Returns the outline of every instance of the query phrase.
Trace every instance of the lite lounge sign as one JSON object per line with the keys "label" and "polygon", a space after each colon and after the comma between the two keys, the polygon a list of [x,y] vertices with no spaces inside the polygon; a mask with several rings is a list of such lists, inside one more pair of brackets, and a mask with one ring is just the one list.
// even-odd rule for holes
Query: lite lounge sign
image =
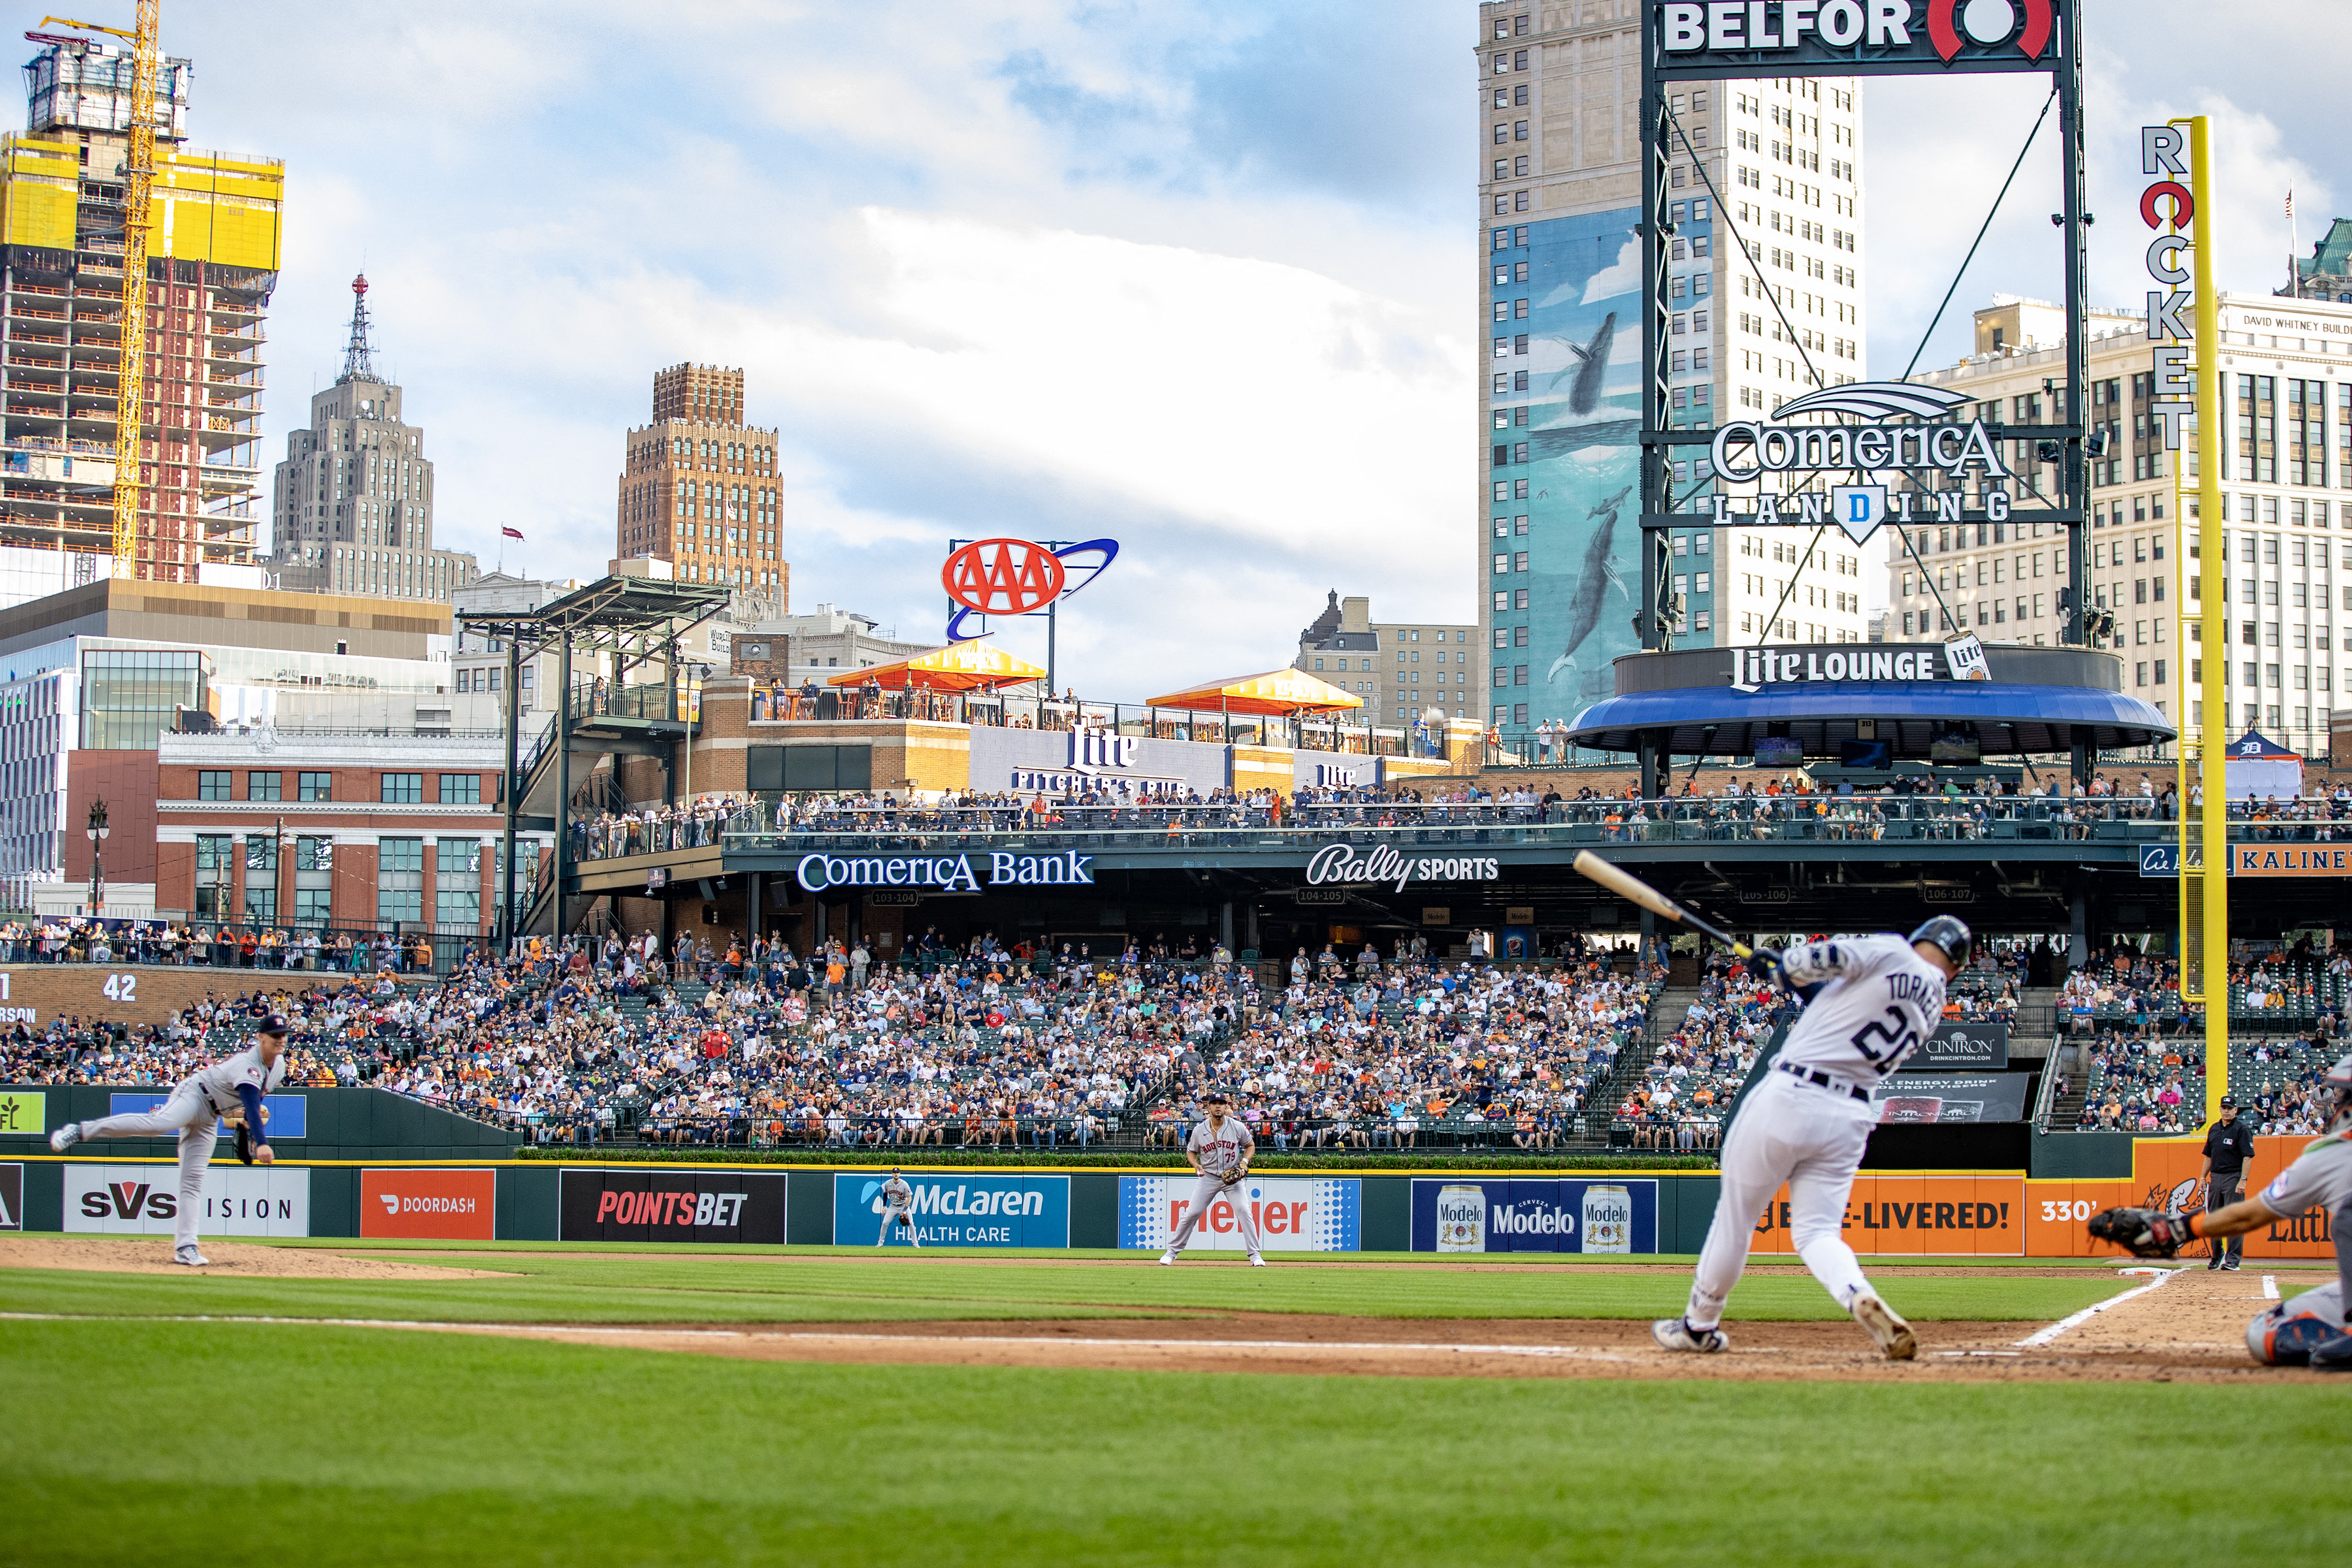
{"label": "lite lounge sign", "polygon": [[1180,778],[1139,774],[1133,772],[1140,738],[1083,725],[1068,731],[1068,758],[1060,769],[1015,766],[1010,772],[1010,787],[1018,791],[1066,795],[1098,781],[1114,782],[1145,796],[1182,795],[1189,785]]}
{"label": "lite lounge sign", "polygon": [[1401,894],[1412,882],[1481,880],[1499,880],[1499,862],[1493,858],[1457,857],[1405,858],[1383,844],[1363,848],[1343,843],[1324,846],[1308,862],[1306,879],[1311,887],[1332,884],[1390,884]]}
{"label": "lite lounge sign", "polygon": [[1960,680],[1983,679],[1981,644],[1971,651],[1956,644],[1897,651],[1863,647],[1738,648],[1730,665],[1729,684],[1738,687],[1828,681]]}

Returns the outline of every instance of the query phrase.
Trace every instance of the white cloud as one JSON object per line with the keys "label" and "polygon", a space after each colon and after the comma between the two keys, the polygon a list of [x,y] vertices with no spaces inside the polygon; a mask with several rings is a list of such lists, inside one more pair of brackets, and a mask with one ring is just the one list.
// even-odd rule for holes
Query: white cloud
{"label": "white cloud", "polygon": [[1593,273],[1582,295],[1581,303],[1590,304],[1603,299],[1638,291],[1641,287],[1640,241],[1630,237],[1622,247],[1615,264]]}

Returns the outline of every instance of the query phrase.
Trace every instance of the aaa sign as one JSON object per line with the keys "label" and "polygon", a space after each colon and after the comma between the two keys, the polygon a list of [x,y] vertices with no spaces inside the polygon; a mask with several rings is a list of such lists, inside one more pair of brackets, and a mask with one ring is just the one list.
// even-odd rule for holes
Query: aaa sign
{"label": "aaa sign", "polygon": [[1062,594],[1067,578],[1062,560],[1041,544],[1005,537],[971,542],[952,552],[942,568],[941,581],[948,596],[957,604],[985,615],[1020,616],[1043,608]]}

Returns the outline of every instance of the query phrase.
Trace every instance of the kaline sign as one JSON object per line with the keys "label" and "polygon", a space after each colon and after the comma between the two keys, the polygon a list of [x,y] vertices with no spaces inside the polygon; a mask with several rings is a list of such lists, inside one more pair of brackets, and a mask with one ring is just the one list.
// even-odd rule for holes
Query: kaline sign
{"label": "kaline sign", "polygon": [[2063,7],[2070,0],[1653,0],[1654,29],[1662,71],[1675,75],[1853,74],[2051,70],[2059,61]]}
{"label": "kaline sign", "polygon": [[943,891],[980,892],[982,886],[1045,885],[1094,885],[1093,856],[1071,851],[1033,856],[993,851],[976,858],[969,854],[931,857],[845,857],[814,854],[801,858],[794,873],[800,887],[814,893],[839,888],[937,888]]}
{"label": "kaline sign", "polygon": [[1443,881],[1492,881],[1499,879],[1499,861],[1491,858],[1464,857],[1405,857],[1385,845],[1360,847],[1338,842],[1320,848],[1308,862],[1306,879],[1311,887],[1330,884],[1391,884],[1401,894],[1410,883]]}

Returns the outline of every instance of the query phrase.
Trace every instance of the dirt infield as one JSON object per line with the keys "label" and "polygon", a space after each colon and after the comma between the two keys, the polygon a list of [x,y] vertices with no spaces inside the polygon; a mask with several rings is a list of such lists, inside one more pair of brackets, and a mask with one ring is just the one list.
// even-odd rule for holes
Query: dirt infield
{"label": "dirt infield", "polygon": [[[513,1277],[498,1271],[411,1263],[376,1256],[344,1256],[318,1250],[246,1244],[206,1238],[201,1246],[209,1265],[201,1272],[241,1277],[354,1280],[375,1280]],[[81,1237],[18,1236],[0,1237],[0,1267],[113,1273],[171,1274],[194,1272],[173,1263],[173,1240],[163,1237]]]}
{"label": "dirt infield", "polygon": [[[771,1361],[1334,1375],[1890,1382],[2240,1382],[2326,1375],[2255,1365],[2243,1349],[2243,1325],[2265,1300],[2261,1276],[2189,1270],[2031,1347],[2021,1342],[2050,1328],[2040,1323],[1937,1322],[1920,1325],[1921,1359],[1910,1363],[1885,1363],[1851,1323],[1731,1323],[1732,1350],[1719,1356],[1671,1355],[1655,1349],[1645,1323],[1605,1321],[1424,1320],[1228,1313],[1177,1319],[626,1329],[522,1325],[418,1325],[452,1331],[500,1334],[561,1342]],[[2117,1293],[2147,1282],[2125,1277]]]}

